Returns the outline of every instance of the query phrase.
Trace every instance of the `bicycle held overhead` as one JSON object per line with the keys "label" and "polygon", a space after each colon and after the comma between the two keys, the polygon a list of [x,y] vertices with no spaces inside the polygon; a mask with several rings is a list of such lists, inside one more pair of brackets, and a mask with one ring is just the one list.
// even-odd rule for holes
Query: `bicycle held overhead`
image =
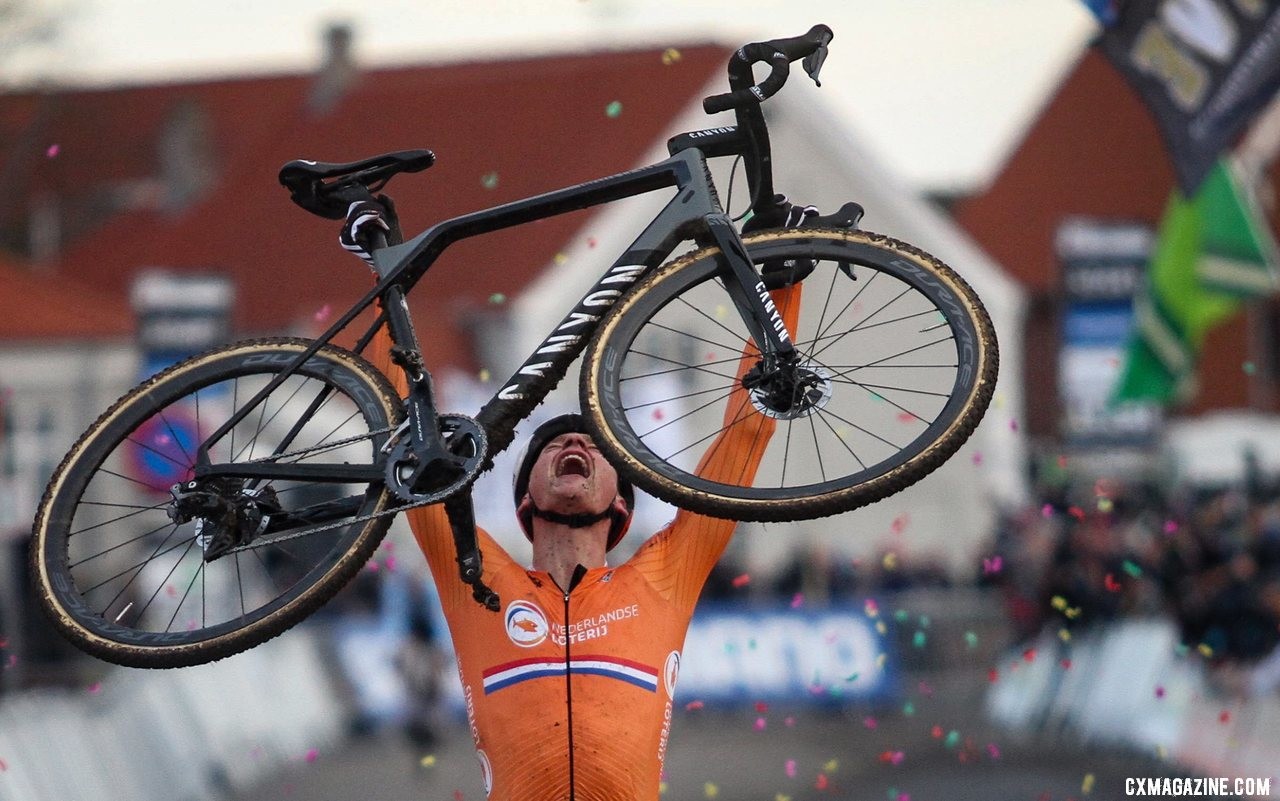
{"label": "bicycle held overhead", "polygon": [[[648,166],[456,217],[405,238],[384,188],[394,176],[428,169],[436,157],[427,150],[400,151],[344,164],[293,160],[279,178],[302,209],[346,224],[343,245],[367,257],[377,283],[316,339],[266,338],[228,344],[169,367],[124,395],[89,427],[53,473],[33,527],[32,570],[41,601],[59,630],[78,646],[106,660],[143,668],[202,664],[245,650],[283,632],[322,606],[370,557],[396,514],[438,506],[446,512],[459,574],[480,604],[496,609],[500,599],[486,582],[471,504],[470,487],[581,356],[579,391],[585,432],[623,479],[694,514],[733,520],[787,521],[840,513],[879,500],[921,479],[955,453],[981,420],[993,393],[998,359],[994,331],[978,297],[952,269],[911,245],[857,228],[862,209],[854,202],[825,217],[774,192],[770,140],[760,105],[783,86],[795,61],[817,81],[832,33],[819,25],[803,36],[747,45],[729,60],[729,92],[704,101],[707,112],[733,110],[736,122],[671,137],[668,158]],[[516,370],[473,416],[442,410],[405,300],[451,243],[512,226],[657,190],[673,196]],[[706,159],[741,157],[750,194],[750,220],[740,228],[721,205]],[[706,472],[725,441],[760,438],[757,468]],[[179,478],[172,486],[157,487],[137,475],[139,454],[168,463]],[[334,338],[375,304],[380,313],[350,351],[333,344]],[[796,306],[780,310],[773,294],[791,290]],[[757,83],[752,66],[761,61],[770,73]],[[736,397],[745,401],[736,414],[724,414]],[[383,353],[369,347],[385,331]],[[687,241],[693,251],[670,258]]]}

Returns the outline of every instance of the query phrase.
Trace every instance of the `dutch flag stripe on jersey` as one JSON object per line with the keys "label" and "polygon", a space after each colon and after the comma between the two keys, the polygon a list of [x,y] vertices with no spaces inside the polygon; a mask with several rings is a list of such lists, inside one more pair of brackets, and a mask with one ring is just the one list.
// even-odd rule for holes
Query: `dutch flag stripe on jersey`
{"label": "dutch flag stripe on jersey", "polygon": [[[658,670],[633,661],[604,656],[572,657],[567,666],[568,672],[577,675],[593,675],[616,679],[656,693],[658,681]],[[557,659],[526,659],[495,666],[483,672],[484,693],[489,694],[528,680],[552,676],[563,676],[566,671],[566,661]]]}

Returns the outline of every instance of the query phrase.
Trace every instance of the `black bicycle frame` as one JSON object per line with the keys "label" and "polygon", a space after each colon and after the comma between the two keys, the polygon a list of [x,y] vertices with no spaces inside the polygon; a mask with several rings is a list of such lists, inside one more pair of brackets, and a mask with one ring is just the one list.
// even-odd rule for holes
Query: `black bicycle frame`
{"label": "black bicycle frame", "polygon": [[[235,464],[209,464],[208,445],[224,436],[278,386],[379,298],[384,311],[356,347],[361,350],[385,317],[393,343],[401,354],[418,354],[418,344],[404,298],[449,245],[466,238],[674,186],[674,197],[482,408],[476,418],[486,432],[489,444],[485,467],[491,466],[492,456],[511,444],[516,424],[527,417],[564,376],[606,314],[629,286],[665,261],[682,241],[693,239],[699,246],[716,245],[723,255],[724,284],[752,337],[762,345],[767,358],[794,358],[794,348],[730,218],[723,212],[702,151],[690,146],[660,163],[439,222],[409,241],[374,250],[374,266],[381,280],[203,443],[198,450],[196,478],[220,476],[254,479],[290,479],[344,483],[367,482],[382,477],[372,466],[275,464],[263,461]],[[409,415],[417,438],[440,449],[429,372],[419,363],[401,364],[410,380]],[[707,132],[722,140],[725,128]]]}

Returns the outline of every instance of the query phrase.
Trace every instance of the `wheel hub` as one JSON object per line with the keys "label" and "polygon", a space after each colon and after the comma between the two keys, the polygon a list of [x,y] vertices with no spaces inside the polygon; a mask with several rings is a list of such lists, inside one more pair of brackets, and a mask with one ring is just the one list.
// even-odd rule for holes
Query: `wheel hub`
{"label": "wheel hub", "polygon": [[800,364],[780,367],[767,375],[762,374],[761,365],[757,365],[743,379],[754,407],[763,414],[772,418],[789,420],[807,416],[826,405],[832,394],[831,373],[826,368],[810,363]]}

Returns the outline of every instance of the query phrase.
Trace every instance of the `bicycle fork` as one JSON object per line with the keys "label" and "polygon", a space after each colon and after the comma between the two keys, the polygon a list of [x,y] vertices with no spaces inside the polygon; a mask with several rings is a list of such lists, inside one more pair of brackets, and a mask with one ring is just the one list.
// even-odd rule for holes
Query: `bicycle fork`
{"label": "bicycle fork", "polygon": [[750,335],[760,347],[764,370],[766,374],[779,367],[794,364],[797,360],[797,353],[793,342],[760,274],[756,271],[737,231],[729,217],[724,213],[707,214],[704,218],[713,243],[721,250],[729,269],[724,278],[724,286],[732,299]]}

